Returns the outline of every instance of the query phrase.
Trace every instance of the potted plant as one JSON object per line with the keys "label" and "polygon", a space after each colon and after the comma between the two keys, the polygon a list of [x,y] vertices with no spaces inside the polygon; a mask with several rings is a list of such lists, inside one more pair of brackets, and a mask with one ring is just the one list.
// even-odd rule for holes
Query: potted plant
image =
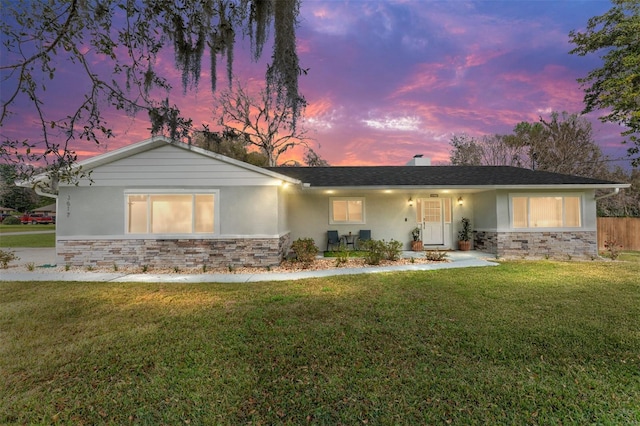
{"label": "potted plant", "polygon": [[471,224],[469,219],[463,217],[461,221],[462,223],[462,228],[458,234],[459,246],[459,250],[464,251],[469,251],[471,246],[471,239],[472,235]]}
{"label": "potted plant", "polygon": [[413,240],[411,243],[411,247],[412,251],[422,251],[423,247],[422,241],[420,239],[420,235],[421,231],[420,227],[415,227],[411,232],[411,233]]}

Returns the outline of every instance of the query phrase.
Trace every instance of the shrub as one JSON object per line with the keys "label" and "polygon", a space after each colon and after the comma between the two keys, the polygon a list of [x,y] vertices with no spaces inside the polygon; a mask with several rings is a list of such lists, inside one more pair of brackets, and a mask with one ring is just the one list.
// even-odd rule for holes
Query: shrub
{"label": "shrub", "polygon": [[343,264],[347,263],[350,254],[345,244],[341,243],[339,246],[338,250],[336,253],[336,266],[339,266]]}
{"label": "shrub", "polygon": [[426,259],[432,261],[443,261],[447,258],[447,253],[443,251],[442,252],[436,249],[437,250],[430,250],[426,251]]}
{"label": "shrub", "polygon": [[372,265],[378,265],[383,260],[387,260],[394,261],[400,258],[402,243],[393,239],[387,243],[385,240],[376,240],[372,239],[362,243],[363,247],[366,251],[364,253],[365,263]]}
{"label": "shrub", "polygon": [[399,259],[402,251],[402,243],[393,239],[385,244],[385,258],[391,261],[395,261]]}
{"label": "shrub", "polygon": [[7,216],[2,222],[2,224],[7,225],[20,225],[21,223],[20,219],[14,216]]}
{"label": "shrub", "polygon": [[384,257],[384,242],[377,240],[368,240],[370,241],[365,241],[362,245],[366,251],[364,255],[364,261],[369,265],[379,265]]}
{"label": "shrub", "polygon": [[607,251],[608,251],[609,255],[612,260],[616,260],[619,256],[620,252],[623,248],[621,244],[618,243],[615,237],[608,240],[605,240],[604,246]]}
{"label": "shrub", "polygon": [[315,245],[313,238],[300,238],[293,242],[291,247],[292,251],[296,254],[296,260],[305,264],[309,264],[313,262],[319,250]]}
{"label": "shrub", "polygon": [[15,260],[19,260],[19,256],[18,258],[13,251],[5,250],[7,251],[3,250],[0,249],[0,264],[2,268],[3,269],[7,269],[10,262],[14,261]]}
{"label": "shrub", "polygon": [[381,262],[384,257],[385,253],[385,245],[384,241],[376,240],[372,239],[363,243],[363,246],[366,251],[364,256],[365,260],[365,263],[372,265],[377,265]]}

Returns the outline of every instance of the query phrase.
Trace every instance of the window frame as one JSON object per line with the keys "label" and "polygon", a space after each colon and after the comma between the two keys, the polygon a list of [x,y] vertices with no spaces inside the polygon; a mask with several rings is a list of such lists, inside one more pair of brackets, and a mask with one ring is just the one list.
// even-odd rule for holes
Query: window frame
{"label": "window frame", "polygon": [[[187,236],[192,237],[220,235],[220,190],[216,189],[197,190],[191,189],[128,189],[124,191],[124,231],[125,235],[130,235],[151,236],[156,238],[161,237],[179,238]],[[187,233],[155,233],[151,232],[151,208],[149,196],[155,195],[186,195],[191,196],[192,209],[191,226],[192,231]],[[147,230],[145,233],[129,232],[130,218],[130,212],[128,207],[129,197],[133,195],[147,196],[147,215],[146,219]],[[196,232],[196,199],[198,195],[209,195],[213,196],[213,232]]]}
{"label": "window frame", "polygon": [[[509,195],[509,228],[520,231],[559,230],[575,230],[584,228],[584,193],[513,193]],[[531,205],[530,200],[533,198],[562,198],[562,222],[561,226],[543,227],[537,227],[531,226]],[[526,198],[526,227],[516,227],[514,222],[515,216],[514,198]],[[579,211],[578,214],[579,226],[567,226],[567,215],[566,198],[577,198]]]}
{"label": "window frame", "polygon": [[[366,224],[366,206],[365,197],[329,197],[329,224],[334,225],[343,225],[362,224]],[[360,221],[349,220],[349,213],[347,208],[347,221],[338,221],[334,220],[334,201],[346,201],[348,206],[348,201],[357,201],[361,202],[362,208],[362,220]]]}

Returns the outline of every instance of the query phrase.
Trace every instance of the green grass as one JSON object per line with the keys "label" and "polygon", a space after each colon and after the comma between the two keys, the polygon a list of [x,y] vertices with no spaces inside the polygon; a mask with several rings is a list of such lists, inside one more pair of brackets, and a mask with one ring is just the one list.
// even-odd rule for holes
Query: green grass
{"label": "green grass", "polygon": [[273,424],[640,424],[640,264],[625,262],[540,262],[505,262],[496,267],[355,276],[253,284],[140,284],[52,282],[24,283],[0,282],[0,424],[47,424],[57,422],[81,424]]}
{"label": "green grass", "polygon": [[[620,261],[636,263],[640,263],[640,251],[621,251],[616,261]],[[609,251],[601,251],[600,256],[607,259],[611,258]]]}
{"label": "green grass", "polygon": [[56,236],[54,233],[46,234],[42,234],[34,233],[36,234],[14,235],[4,235],[0,234],[0,248],[15,247],[30,247],[34,248],[47,247],[55,247],[55,242]]}
{"label": "green grass", "polygon": [[55,224],[39,225],[6,225],[0,224],[0,234],[6,233],[17,232],[35,232],[48,231],[55,230]]}
{"label": "green grass", "polygon": [[623,261],[640,263],[640,251],[627,251],[625,252],[621,252],[619,257],[618,260]]}
{"label": "green grass", "polygon": [[[0,248],[15,247],[55,247],[55,234],[42,234],[41,231],[52,231],[56,229],[54,225],[0,225]],[[15,232],[27,232],[30,234],[18,235],[6,235],[6,234]]]}

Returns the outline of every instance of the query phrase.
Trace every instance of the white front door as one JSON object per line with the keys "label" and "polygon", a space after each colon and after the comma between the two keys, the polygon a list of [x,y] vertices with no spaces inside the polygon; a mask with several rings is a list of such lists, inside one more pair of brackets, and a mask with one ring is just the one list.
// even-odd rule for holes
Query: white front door
{"label": "white front door", "polygon": [[418,205],[421,206],[421,215],[422,221],[421,225],[422,231],[422,240],[424,245],[440,245],[444,244],[443,202],[441,198],[429,198],[427,199],[421,199]]}

